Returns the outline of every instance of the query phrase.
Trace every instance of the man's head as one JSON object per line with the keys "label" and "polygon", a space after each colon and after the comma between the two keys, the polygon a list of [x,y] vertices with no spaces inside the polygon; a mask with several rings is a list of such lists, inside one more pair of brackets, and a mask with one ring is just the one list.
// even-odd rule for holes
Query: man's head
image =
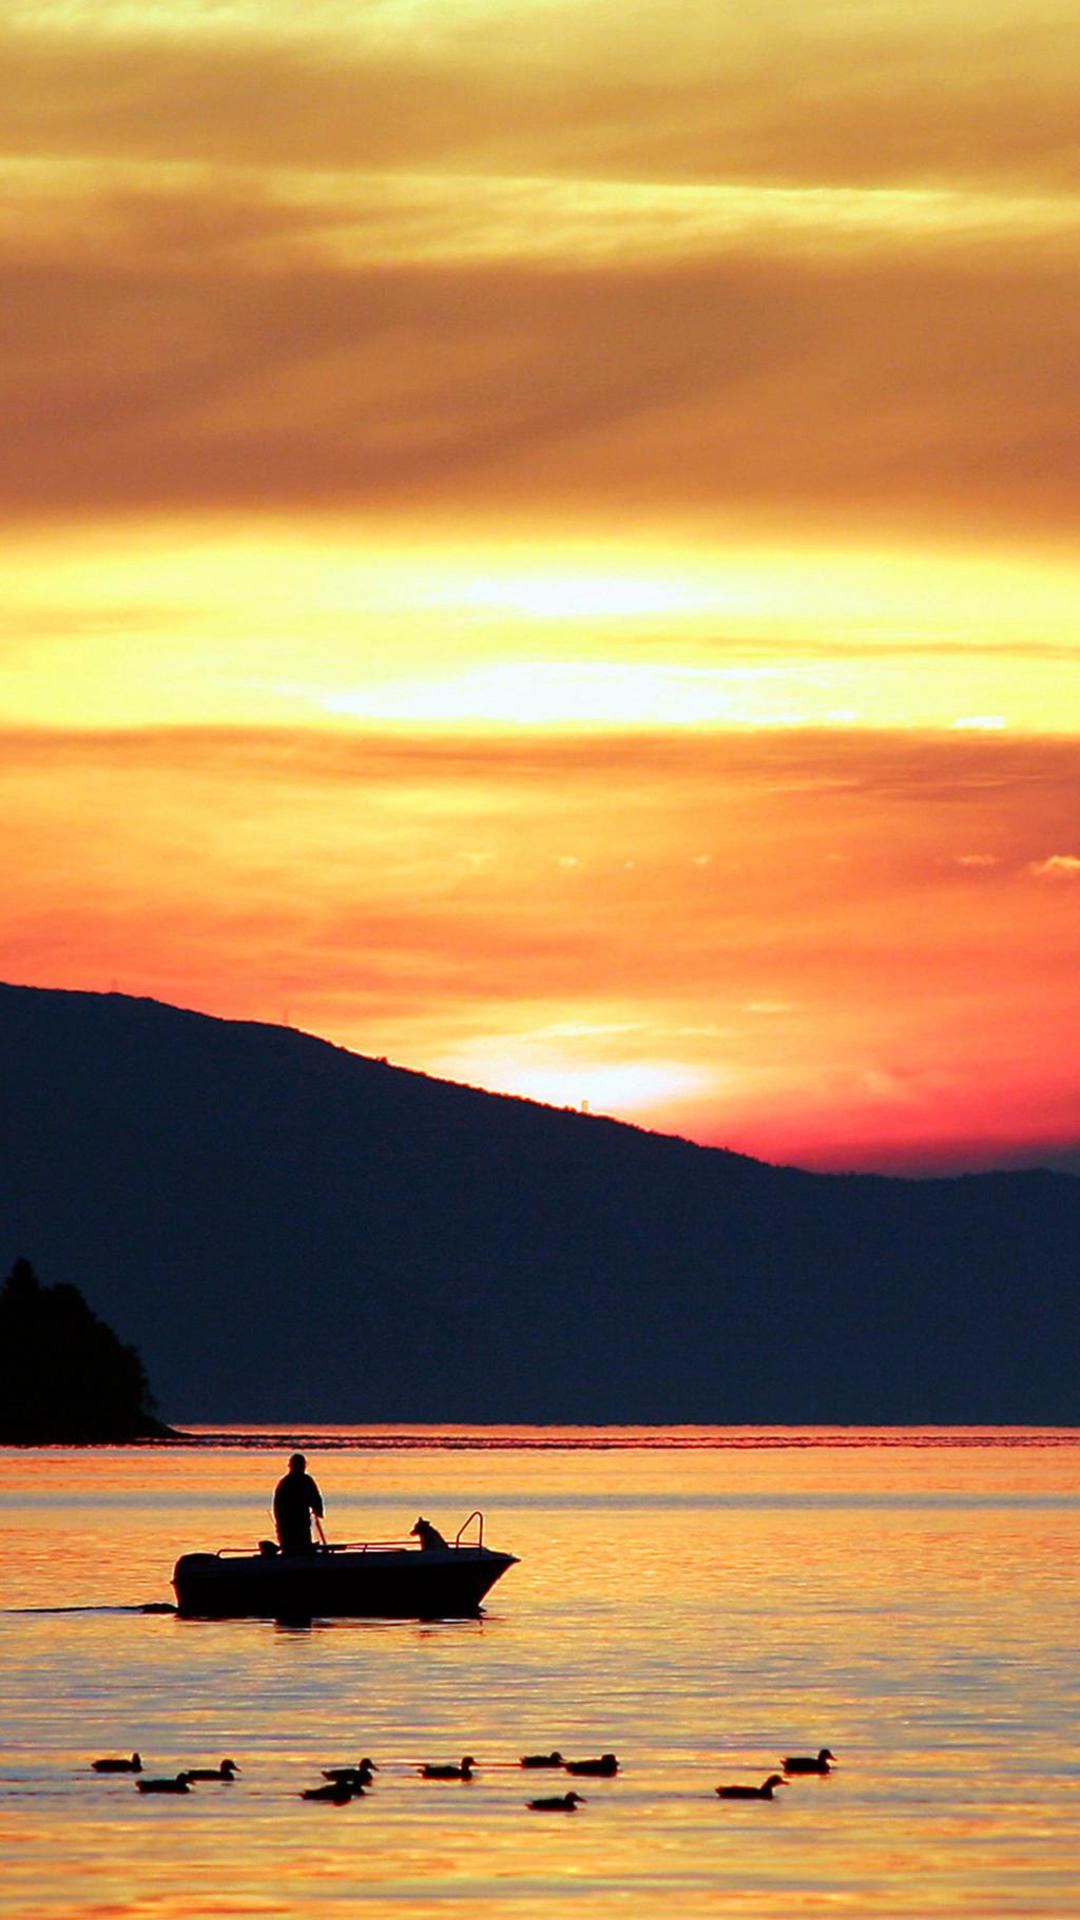
{"label": "man's head", "polygon": [[304,1472],[306,1468],[306,1457],[301,1453],[297,1452],[290,1457],[289,1464],[289,1471],[295,1474],[300,1474]]}

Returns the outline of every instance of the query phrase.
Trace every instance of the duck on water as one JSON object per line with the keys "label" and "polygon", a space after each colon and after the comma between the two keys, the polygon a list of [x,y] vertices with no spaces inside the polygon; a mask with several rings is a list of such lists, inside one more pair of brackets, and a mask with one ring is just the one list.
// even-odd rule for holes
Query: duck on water
{"label": "duck on water", "polygon": [[354,1783],[365,1788],[372,1784],[374,1773],[379,1769],[374,1761],[365,1756],[357,1763],[321,1769],[323,1778],[330,1782]]}
{"label": "duck on water", "polygon": [[457,1780],[468,1782],[472,1780],[476,1763],[472,1755],[466,1755],[460,1763],[434,1764],[423,1764],[418,1770],[421,1777],[427,1780],[438,1780],[442,1781]]}
{"label": "duck on water", "polygon": [[788,1756],[783,1759],[782,1764],[785,1775],[829,1775],[836,1756],[827,1748],[821,1748],[816,1756]]}
{"label": "duck on water", "polygon": [[[407,1541],[329,1543],[323,1530],[323,1496],[306,1470],[305,1456],[295,1453],[273,1496],[278,1540],[261,1540],[255,1550],[229,1547],[180,1555],[172,1574],[179,1614],[197,1618],[258,1617],[299,1621],[318,1616],[438,1619],[476,1617],[489,1590],[518,1559],[483,1544],[483,1514],[474,1510],[449,1542],[427,1520],[418,1519]],[[313,1518],[320,1537],[316,1544],[310,1535]]]}
{"label": "duck on water", "polygon": [[331,1766],[321,1769],[324,1784],[304,1790],[300,1796],[303,1800],[342,1806],[364,1797],[378,1770],[377,1764],[367,1755],[358,1762]]}
{"label": "duck on water", "polygon": [[187,1779],[191,1782],[233,1781],[241,1771],[232,1759],[227,1758],[222,1760],[216,1768],[190,1768],[185,1770]]}
{"label": "duck on water", "polygon": [[732,1800],[748,1800],[773,1799],[776,1787],[786,1784],[781,1775],[773,1773],[759,1786],[744,1785],[740,1784],[734,1785],[718,1786],[715,1791],[719,1797]]}

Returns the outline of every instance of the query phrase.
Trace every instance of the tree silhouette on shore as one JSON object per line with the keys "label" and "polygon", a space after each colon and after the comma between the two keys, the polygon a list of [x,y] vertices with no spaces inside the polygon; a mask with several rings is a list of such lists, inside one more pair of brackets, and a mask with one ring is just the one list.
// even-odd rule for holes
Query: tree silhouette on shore
{"label": "tree silhouette on shore", "polygon": [[19,1258],[0,1292],[0,1442],[21,1444],[119,1442],[141,1438],[168,1437],[171,1430],[155,1417],[154,1401],[141,1358],[133,1346],[123,1344],[111,1328],[94,1314],[78,1288],[69,1284],[42,1286],[29,1260]]}

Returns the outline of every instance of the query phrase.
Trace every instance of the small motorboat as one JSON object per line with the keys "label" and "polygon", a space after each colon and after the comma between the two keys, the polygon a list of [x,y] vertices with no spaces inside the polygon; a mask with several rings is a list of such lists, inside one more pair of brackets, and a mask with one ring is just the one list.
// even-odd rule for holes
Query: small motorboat
{"label": "small motorboat", "polygon": [[256,1552],[231,1548],[183,1554],[175,1564],[172,1580],[179,1614],[191,1618],[262,1617],[293,1623],[334,1616],[433,1620],[474,1617],[481,1612],[481,1602],[498,1579],[518,1561],[516,1556],[491,1550],[483,1544],[483,1515],[476,1511],[463,1524],[453,1542],[430,1547],[402,1541],[318,1545],[303,1553],[282,1554],[273,1542],[261,1541]]}

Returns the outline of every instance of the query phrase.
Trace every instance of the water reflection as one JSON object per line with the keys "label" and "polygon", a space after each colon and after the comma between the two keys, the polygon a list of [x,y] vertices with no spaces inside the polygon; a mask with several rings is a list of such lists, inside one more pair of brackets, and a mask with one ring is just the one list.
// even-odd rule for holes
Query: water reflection
{"label": "water reflection", "polygon": [[[784,1435],[697,1436],[695,1445],[573,1446],[504,1443],[441,1452],[384,1434],[357,1448],[338,1430],[319,1470],[332,1538],[378,1537],[426,1512],[448,1531],[476,1504],[489,1510],[488,1539],[521,1555],[479,1622],[331,1622],[307,1629],[97,1610],[165,1598],[176,1552],[262,1535],[281,1453],[241,1445],[7,1454],[1,1606],[92,1608],[91,1612],[0,1613],[0,1672],[5,1708],[0,1765],[0,1914],[7,1920],[57,1920],[96,1909],[113,1920],[230,1914],[453,1916],[630,1915],[781,1915],[829,1909],[854,1915],[1062,1915],[1078,1905],[1076,1722],[1076,1436],[887,1437],[887,1444],[789,1445]],[[572,1819],[528,1814],[536,1776],[521,1775],[519,1754],[556,1747],[569,1755],[617,1751],[620,1775],[584,1783],[588,1802]],[[138,1749],[156,1773],[237,1758],[243,1778],[160,1804],[141,1800],[130,1780],[94,1777],[91,1756]],[[840,1757],[832,1776],[795,1782],[770,1805],[717,1802],[720,1781],[758,1781],[787,1754],[827,1745]],[[364,1801],[337,1809],[300,1800],[322,1769],[366,1753],[383,1769]],[[470,1786],[419,1781],[416,1766],[472,1752],[481,1762]]]}

